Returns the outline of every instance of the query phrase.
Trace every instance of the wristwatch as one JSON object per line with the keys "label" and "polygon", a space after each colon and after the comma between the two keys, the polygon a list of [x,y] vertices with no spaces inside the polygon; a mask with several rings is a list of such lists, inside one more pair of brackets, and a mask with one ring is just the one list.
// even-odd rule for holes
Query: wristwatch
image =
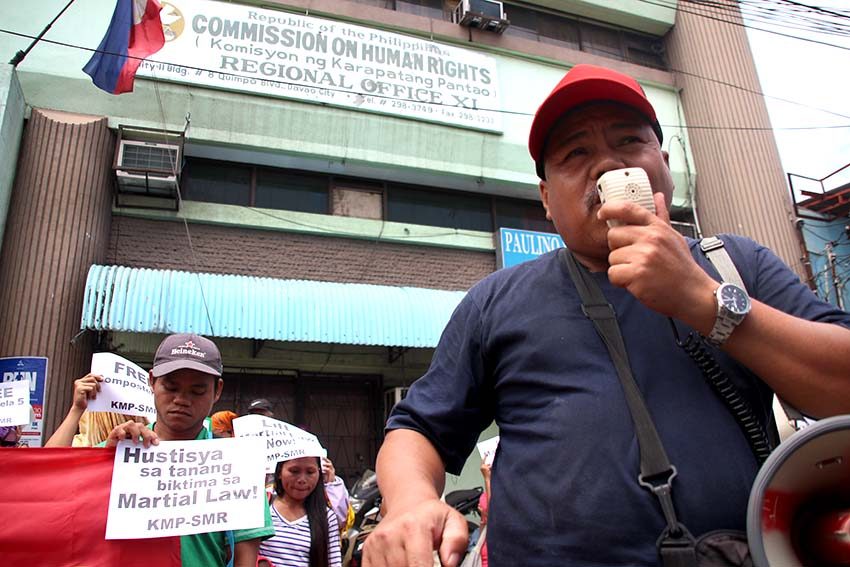
{"label": "wristwatch", "polygon": [[714,325],[706,339],[709,344],[719,347],[727,340],[734,330],[743,320],[750,311],[751,307],[751,301],[746,291],[737,285],[729,282],[720,285],[714,292],[717,306],[717,313]]}

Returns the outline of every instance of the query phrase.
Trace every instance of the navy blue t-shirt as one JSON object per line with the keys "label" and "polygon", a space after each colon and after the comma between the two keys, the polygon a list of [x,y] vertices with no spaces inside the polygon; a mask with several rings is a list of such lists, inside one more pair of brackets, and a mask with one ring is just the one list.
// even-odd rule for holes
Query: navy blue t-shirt
{"label": "navy blue t-shirt", "polygon": [[[495,419],[501,436],[493,470],[488,539],[489,562],[493,567],[536,566],[641,566],[658,564],[655,543],[665,524],[657,498],[638,485],[639,461],[637,439],[621,386],[607,350],[590,321],[582,313],[580,300],[569,275],[554,251],[535,260],[492,274],[474,286],[457,308],[444,331],[428,372],[413,385],[389,419],[386,429],[410,428],[427,436],[441,454],[448,471],[458,475],[481,431]],[[610,285],[605,272],[592,274],[617,313],[634,374],[669,457],[679,472],[672,489],[679,518],[695,536],[716,529],[744,529],[748,496],[757,471],[756,461],[734,418],[708,386],[696,364],[676,345],[668,319],[648,309],[625,290]],[[752,297],[789,314],[816,321],[838,322],[850,327],[850,316],[817,298],[771,251],[746,238],[722,237]],[[719,350],[711,349],[761,418],[769,421],[772,393],[764,383]],[[697,261],[718,281],[719,275],[699,251]],[[681,336],[692,330],[678,322]]]}

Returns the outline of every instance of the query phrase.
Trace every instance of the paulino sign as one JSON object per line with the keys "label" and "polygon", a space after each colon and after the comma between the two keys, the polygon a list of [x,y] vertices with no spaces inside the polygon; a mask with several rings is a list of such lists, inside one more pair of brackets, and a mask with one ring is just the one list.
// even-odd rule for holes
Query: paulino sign
{"label": "paulino sign", "polygon": [[167,45],[139,67],[138,75],[192,84],[302,100],[415,118],[501,133],[500,99],[495,60],[480,53],[407,36],[340,22],[241,5],[198,0],[171,0],[163,3],[162,17]]}
{"label": "paulino sign", "polygon": [[535,258],[556,249],[566,247],[559,234],[507,228],[500,228],[497,250],[497,263],[499,268],[507,268]]}

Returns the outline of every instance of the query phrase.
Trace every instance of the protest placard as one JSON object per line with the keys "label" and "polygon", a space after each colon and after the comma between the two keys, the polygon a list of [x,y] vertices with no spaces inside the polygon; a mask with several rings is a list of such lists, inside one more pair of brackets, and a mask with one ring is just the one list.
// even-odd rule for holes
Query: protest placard
{"label": "protest placard", "polygon": [[28,381],[16,381],[0,383],[0,426],[14,426],[28,424],[30,421],[30,389]]}
{"label": "protest placard", "polygon": [[107,520],[106,539],[139,539],[261,527],[264,523],[265,492],[264,487],[264,455],[262,439],[254,438],[223,438],[210,440],[184,441],[166,441],[148,448],[125,441],[119,443],[116,450]]}
{"label": "protest placard", "polygon": [[495,437],[479,442],[477,446],[483,462],[488,465],[492,465],[499,442],[500,436],[495,436]]}
{"label": "protest placard", "polygon": [[45,397],[48,361],[46,357],[26,356],[22,357],[0,357],[0,382],[29,381],[29,401],[33,411],[31,419],[22,429],[21,444],[30,447],[40,447],[42,443],[43,425],[43,406]]}
{"label": "protest placard", "polygon": [[92,355],[91,373],[103,376],[101,391],[97,394],[97,398],[88,402],[88,410],[96,412],[101,411],[114,412],[127,415],[144,416],[151,422],[156,420],[156,413],[153,393],[148,384],[148,372],[130,361],[112,353],[104,352]]}
{"label": "protest placard", "polygon": [[327,451],[323,448],[315,435],[282,421],[255,414],[251,414],[233,419],[234,434],[237,438],[248,437],[254,437],[263,439],[266,458],[266,473],[274,472],[277,462],[308,456],[327,457]]}

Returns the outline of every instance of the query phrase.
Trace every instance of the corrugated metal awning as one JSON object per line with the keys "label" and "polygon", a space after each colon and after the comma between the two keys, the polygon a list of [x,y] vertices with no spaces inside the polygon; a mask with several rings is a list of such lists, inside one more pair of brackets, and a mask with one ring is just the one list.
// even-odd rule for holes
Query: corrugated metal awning
{"label": "corrugated metal awning", "polygon": [[[435,348],[446,322],[466,292],[360,284],[278,279],[93,265],[87,277],[81,324],[82,329],[159,333],[193,332],[209,336],[291,341],[431,348]],[[204,298],[209,310],[209,321],[204,304]]]}

